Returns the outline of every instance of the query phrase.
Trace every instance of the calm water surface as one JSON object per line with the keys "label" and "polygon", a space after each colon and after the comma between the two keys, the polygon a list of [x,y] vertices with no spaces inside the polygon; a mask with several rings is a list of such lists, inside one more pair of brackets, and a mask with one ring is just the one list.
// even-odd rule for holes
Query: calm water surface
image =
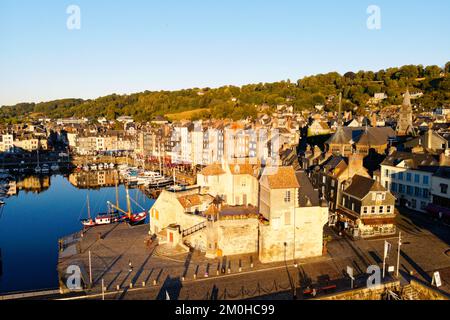
{"label": "calm water surface", "polygon": [[[92,216],[99,212],[106,212],[106,201],[109,200],[115,204],[115,188],[103,188],[99,190],[76,189],[64,176],[51,176],[49,189],[39,193],[19,191],[18,195],[5,199],[6,205],[0,209],[0,248],[2,257],[3,273],[0,277],[0,292],[23,291],[53,288],[58,288],[57,262],[58,250],[58,239],[64,236],[81,230],[80,218],[87,218],[86,197],[89,193]],[[142,206],[148,210],[154,202],[137,190],[130,190],[130,196]],[[120,207],[125,208],[126,204],[125,190],[123,186],[119,186]],[[139,208],[134,206],[137,212]]]}

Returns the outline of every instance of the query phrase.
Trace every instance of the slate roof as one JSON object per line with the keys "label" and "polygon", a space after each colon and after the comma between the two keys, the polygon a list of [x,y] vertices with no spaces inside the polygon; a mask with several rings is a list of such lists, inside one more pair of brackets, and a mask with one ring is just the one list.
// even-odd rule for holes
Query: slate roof
{"label": "slate roof", "polygon": [[346,189],[345,189],[344,193],[348,194],[358,199],[362,200],[369,192],[376,191],[387,191],[379,182],[370,178],[364,177],[359,175],[355,175],[352,179],[350,186]]}
{"label": "slate roof", "polygon": [[387,143],[390,138],[394,138],[395,134],[394,130],[390,127],[339,127],[336,132],[326,142],[326,144],[350,144],[352,140],[356,145],[366,145],[370,146],[383,145]]}
{"label": "slate roof", "polygon": [[343,127],[338,127],[336,131],[326,142],[326,144],[349,144],[350,141],[352,137],[351,138],[350,130],[347,129],[347,130]]}
{"label": "slate roof", "polygon": [[297,171],[295,175],[299,185],[300,185],[298,202],[300,207],[315,206],[320,206],[319,194],[318,190],[314,190],[314,189],[310,180],[306,173],[303,171]]}
{"label": "slate roof", "polygon": [[439,168],[434,175],[434,176],[447,179],[450,179],[450,167],[446,166],[443,166]]}
{"label": "slate roof", "polygon": [[413,169],[425,171],[434,172],[439,168],[439,159],[432,155],[427,153],[423,154],[417,154],[413,153],[396,151],[390,155],[389,154],[381,164],[382,165],[392,166],[396,166],[403,161],[406,161],[409,169]]}
{"label": "slate roof", "polygon": [[257,207],[248,205],[249,206],[222,206],[219,213],[221,217],[252,217],[252,216],[256,217],[260,214]]}

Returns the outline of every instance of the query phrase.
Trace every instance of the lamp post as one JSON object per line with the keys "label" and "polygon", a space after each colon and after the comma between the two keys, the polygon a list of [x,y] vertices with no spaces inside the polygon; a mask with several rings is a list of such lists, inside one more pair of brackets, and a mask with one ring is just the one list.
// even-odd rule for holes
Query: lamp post
{"label": "lamp post", "polygon": [[398,246],[397,261],[397,265],[396,276],[399,277],[399,270],[400,258],[401,244],[402,246],[401,239],[401,232],[399,232]]}

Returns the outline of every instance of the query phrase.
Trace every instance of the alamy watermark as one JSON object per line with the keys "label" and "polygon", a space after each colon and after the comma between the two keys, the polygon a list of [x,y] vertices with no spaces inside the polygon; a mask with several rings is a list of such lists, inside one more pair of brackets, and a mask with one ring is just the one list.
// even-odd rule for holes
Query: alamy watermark
{"label": "alamy watermark", "polygon": [[81,270],[79,266],[75,265],[71,265],[67,268],[66,273],[68,276],[66,281],[66,285],[69,290],[74,291],[80,290],[82,289],[81,278]]}
{"label": "alamy watermark", "polygon": [[368,29],[371,30],[380,30],[381,28],[381,10],[379,6],[375,5],[372,5],[368,6],[367,11],[366,11],[369,16],[367,19],[366,24]]}
{"label": "alamy watermark", "polygon": [[66,14],[70,15],[67,17],[66,24],[68,30],[80,30],[81,28],[81,10],[79,6],[77,5],[69,5],[66,10]]}

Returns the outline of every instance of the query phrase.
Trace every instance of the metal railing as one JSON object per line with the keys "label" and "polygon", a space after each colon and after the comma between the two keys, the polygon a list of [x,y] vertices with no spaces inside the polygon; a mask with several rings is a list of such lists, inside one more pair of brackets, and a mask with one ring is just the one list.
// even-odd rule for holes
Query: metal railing
{"label": "metal railing", "polygon": [[60,289],[49,289],[51,290],[31,291],[23,292],[19,292],[2,295],[0,295],[0,301],[5,300],[9,300],[24,299],[42,296],[60,295]]}
{"label": "metal railing", "polygon": [[202,222],[202,223],[196,225],[190,228],[186,229],[182,231],[182,236],[183,238],[193,234],[197,232],[206,228],[207,227],[207,223],[206,222]]}

